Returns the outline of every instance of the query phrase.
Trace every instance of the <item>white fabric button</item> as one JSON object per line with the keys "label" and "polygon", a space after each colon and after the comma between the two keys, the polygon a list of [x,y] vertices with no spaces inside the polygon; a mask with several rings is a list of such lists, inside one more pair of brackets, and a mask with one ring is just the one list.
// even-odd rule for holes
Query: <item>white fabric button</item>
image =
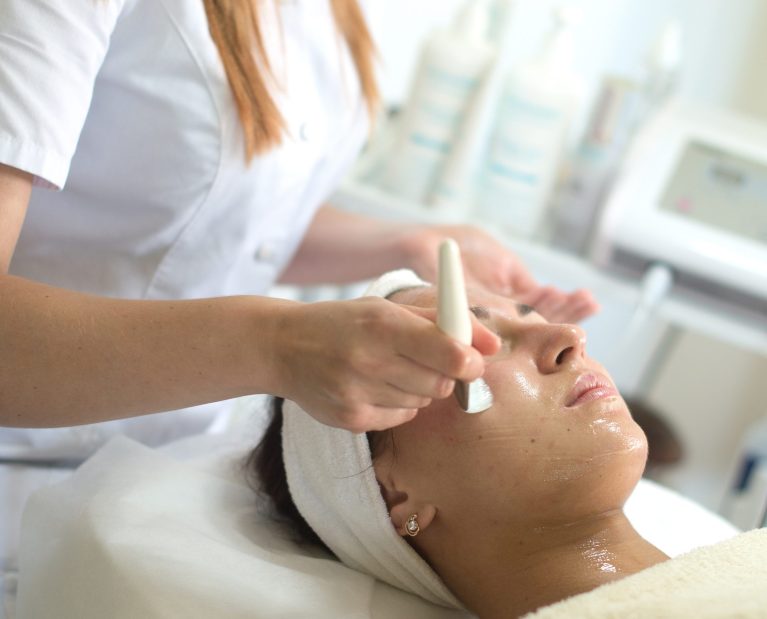
{"label": "white fabric button", "polygon": [[259,261],[268,262],[275,258],[277,252],[277,248],[275,244],[267,241],[261,244],[254,254],[254,258]]}
{"label": "white fabric button", "polygon": [[301,123],[299,130],[299,136],[302,141],[306,142],[310,140],[311,134],[309,123],[305,121],[305,122]]}

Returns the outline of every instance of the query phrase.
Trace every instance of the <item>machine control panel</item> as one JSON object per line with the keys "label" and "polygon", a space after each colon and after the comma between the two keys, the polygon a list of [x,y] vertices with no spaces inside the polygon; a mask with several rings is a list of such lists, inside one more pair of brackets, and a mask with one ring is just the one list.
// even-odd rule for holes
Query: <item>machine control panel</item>
{"label": "machine control panel", "polygon": [[660,209],[767,245],[767,165],[727,151],[719,147],[699,141],[687,142],[667,185],[660,201]]}

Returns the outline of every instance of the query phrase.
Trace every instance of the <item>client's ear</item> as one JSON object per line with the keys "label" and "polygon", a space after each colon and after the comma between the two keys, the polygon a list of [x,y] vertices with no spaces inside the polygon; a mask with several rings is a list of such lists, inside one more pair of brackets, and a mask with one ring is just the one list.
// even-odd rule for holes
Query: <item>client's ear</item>
{"label": "client's ear", "polygon": [[412,531],[408,534],[407,523],[415,514],[418,527],[416,532],[422,532],[432,523],[438,511],[434,505],[421,501],[414,497],[410,497],[408,493],[397,489],[391,477],[387,476],[384,480],[378,480],[382,495],[388,508],[392,524],[401,536],[413,536]]}

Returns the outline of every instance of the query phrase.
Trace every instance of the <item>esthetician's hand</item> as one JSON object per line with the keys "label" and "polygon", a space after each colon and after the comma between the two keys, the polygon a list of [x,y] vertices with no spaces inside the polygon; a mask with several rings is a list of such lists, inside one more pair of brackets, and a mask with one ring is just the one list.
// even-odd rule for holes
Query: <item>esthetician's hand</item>
{"label": "esthetician's hand", "polygon": [[553,287],[538,284],[520,259],[483,230],[472,226],[463,225],[458,226],[436,226],[420,228],[411,233],[409,242],[412,267],[420,276],[429,281],[437,281],[437,246],[446,237],[454,238],[460,246],[467,282],[479,285],[495,293],[513,297],[520,302],[535,307],[536,311],[553,323],[576,323],[599,311],[599,305],[590,292],[582,289],[569,293]]}
{"label": "esthetician's hand", "polygon": [[295,305],[285,310],[275,343],[273,371],[278,378],[278,394],[293,400],[322,423],[358,432],[386,429],[409,421],[434,398],[445,398],[451,394],[456,380],[472,381],[483,374],[484,366],[483,355],[494,355],[501,345],[498,337],[472,317],[473,345],[466,346],[440,332],[435,324],[436,311],[396,304],[380,298],[367,297],[360,299]]}

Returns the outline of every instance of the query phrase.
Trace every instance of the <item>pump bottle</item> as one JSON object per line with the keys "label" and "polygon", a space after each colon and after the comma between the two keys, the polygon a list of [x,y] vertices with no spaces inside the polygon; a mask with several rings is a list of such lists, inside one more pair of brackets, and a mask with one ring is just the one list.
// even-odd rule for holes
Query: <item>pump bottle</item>
{"label": "pump bottle", "polygon": [[476,90],[472,95],[454,136],[450,149],[441,166],[436,180],[426,201],[430,207],[441,210],[446,215],[459,218],[467,216],[474,206],[476,176],[490,132],[500,92],[503,86],[506,70],[505,61],[505,48],[508,43],[511,23],[512,0],[496,0],[489,5],[491,26],[487,36],[493,47],[493,57]]}
{"label": "pump bottle", "polygon": [[602,207],[622,167],[630,143],[639,127],[647,122],[676,90],[682,57],[682,28],[680,22],[670,21],[663,26],[646,58],[641,82],[609,75],[604,78],[586,130],[571,162],[569,175],[562,184],[556,197],[552,217],[555,221],[551,238],[552,246],[587,256]]}
{"label": "pump bottle", "polygon": [[573,7],[561,7],[554,12],[553,26],[539,55],[531,61],[512,69],[503,89],[484,167],[479,208],[484,217],[495,222],[508,232],[533,239],[540,234],[552,190],[566,145],[566,138],[573,113],[581,103],[584,89],[582,80],[572,67],[573,47],[571,28],[579,16]]}
{"label": "pump bottle", "polygon": [[472,96],[493,57],[493,47],[487,42],[488,13],[486,0],[467,0],[450,29],[437,31],[426,42],[390,155],[385,163],[380,182],[382,188],[412,201],[423,202],[430,193]]}

